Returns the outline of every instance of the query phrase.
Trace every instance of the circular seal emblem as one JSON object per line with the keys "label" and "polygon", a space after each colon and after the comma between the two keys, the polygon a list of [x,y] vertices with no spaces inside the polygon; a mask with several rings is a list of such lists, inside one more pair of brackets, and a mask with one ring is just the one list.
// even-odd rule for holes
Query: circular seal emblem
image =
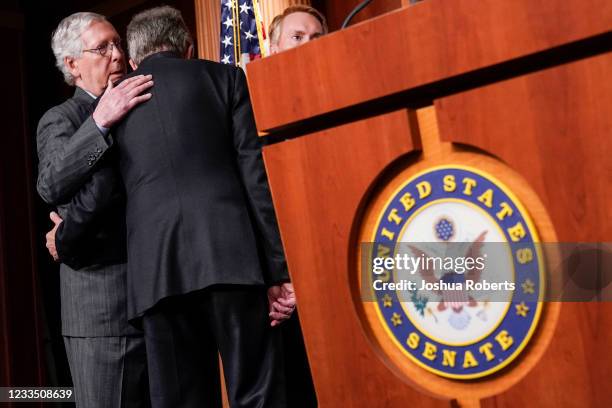
{"label": "circular seal emblem", "polygon": [[378,215],[368,259],[370,267],[367,271],[369,285],[380,321],[393,341],[410,360],[425,369],[441,376],[456,379],[471,379],[487,376],[505,367],[517,357],[526,346],[534,331],[541,313],[544,279],[543,257],[538,246],[538,237],[532,222],[523,206],[507,187],[490,175],[471,167],[451,165],[428,169],[411,177],[394,192]]}

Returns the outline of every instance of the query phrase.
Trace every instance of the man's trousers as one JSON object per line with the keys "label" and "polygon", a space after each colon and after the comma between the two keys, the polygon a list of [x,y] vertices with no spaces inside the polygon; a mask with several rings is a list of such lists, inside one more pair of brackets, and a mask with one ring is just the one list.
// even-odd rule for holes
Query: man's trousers
{"label": "man's trousers", "polygon": [[204,407],[220,406],[219,389],[218,352],[222,360],[229,401],[232,408],[264,408],[285,407],[285,386],[283,376],[282,343],[279,330],[270,327],[266,288],[236,285],[219,285],[190,293],[163,299],[143,316],[143,327],[147,351],[152,407],[157,408]]}
{"label": "man's trousers", "polygon": [[77,408],[99,408],[144,407],[150,406],[146,365],[145,343],[142,332],[129,325],[127,318],[127,269],[126,264],[92,265],[76,270],[65,264],[60,265],[60,279],[62,318],[62,331],[68,360],[73,381]]}
{"label": "man's trousers", "polygon": [[142,336],[93,337],[72,337],[64,336],[64,341],[71,373],[74,385],[76,408],[145,408],[150,406],[148,391],[148,381],[146,365],[146,357],[144,340]]}

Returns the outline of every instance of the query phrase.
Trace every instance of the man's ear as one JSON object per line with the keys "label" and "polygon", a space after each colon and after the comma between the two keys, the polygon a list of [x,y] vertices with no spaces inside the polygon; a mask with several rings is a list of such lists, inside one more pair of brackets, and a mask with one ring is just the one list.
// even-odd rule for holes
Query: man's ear
{"label": "man's ear", "polygon": [[135,70],[139,67],[138,66],[130,57],[129,62],[129,63],[132,69]]}
{"label": "man's ear", "polygon": [[279,52],[278,44],[276,43],[272,43],[270,46],[270,54],[273,55]]}
{"label": "man's ear", "polygon": [[73,57],[67,56],[68,57],[64,57],[64,64],[72,76],[76,79],[76,78],[80,78],[80,71],[78,65],[78,61],[77,59]]}
{"label": "man's ear", "polygon": [[189,59],[193,58],[194,52],[194,48],[193,44],[191,44],[186,51],[185,55],[185,59]]}

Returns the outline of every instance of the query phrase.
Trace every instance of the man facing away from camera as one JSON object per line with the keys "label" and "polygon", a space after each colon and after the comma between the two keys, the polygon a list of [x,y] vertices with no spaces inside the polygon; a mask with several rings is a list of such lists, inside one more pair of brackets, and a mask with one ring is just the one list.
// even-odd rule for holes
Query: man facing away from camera
{"label": "man facing away from camera", "polygon": [[[148,406],[145,348],[142,333],[128,325],[126,298],[125,202],[118,176],[111,165],[114,141],[108,130],[132,108],[150,98],[150,93],[142,94],[152,86],[151,77],[135,76],[116,87],[112,84],[125,76],[126,66],[119,36],[113,27],[103,16],[93,13],[75,13],[61,21],[51,38],[57,66],[68,84],[75,87],[75,96],[46,112],[39,122],[37,140],[39,162],[37,189],[42,198],[57,209],[61,218],[55,212],[50,216],[56,225],[48,235],[47,246],[54,259],[61,261],[60,274],[62,332],[74,386],[77,407],[133,407]],[[69,245],[56,247],[56,242],[63,241]],[[106,202],[104,206],[97,206],[99,200]]]}
{"label": "man facing away from camera", "polygon": [[261,143],[257,134],[244,73],[241,69],[203,60],[190,60],[194,44],[179,11],[169,7],[159,7],[142,12],[133,18],[127,29],[127,39],[133,75],[153,75],[155,83],[151,100],[129,113],[116,129],[121,174],[127,193],[128,269],[129,317],[142,324],[147,350],[152,402],[154,407],[203,407],[210,398],[201,386],[214,380],[205,376],[203,367],[217,366],[217,352],[221,354],[231,407],[286,407],[280,337],[274,326],[291,316],[295,304],[261,154]]}

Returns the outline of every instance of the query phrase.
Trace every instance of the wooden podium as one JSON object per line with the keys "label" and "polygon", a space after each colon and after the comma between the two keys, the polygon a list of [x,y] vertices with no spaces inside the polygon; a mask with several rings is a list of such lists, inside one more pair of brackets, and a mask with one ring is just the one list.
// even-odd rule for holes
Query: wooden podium
{"label": "wooden podium", "polygon": [[258,129],[268,135],[264,155],[291,276],[297,291],[302,326],[319,403],[323,407],[427,407],[472,406],[587,407],[612,406],[612,352],[612,303],[545,303],[532,339],[516,360],[494,374],[471,380],[446,379],[412,363],[391,342],[373,317],[372,305],[360,299],[359,245],[370,237],[373,221],[388,194],[413,175],[438,165],[457,164],[478,168],[502,181],[527,208],[542,242],[612,242],[612,1],[549,0],[544,2],[484,0],[427,0],[332,34],[301,47],[249,64],[247,71]]}

